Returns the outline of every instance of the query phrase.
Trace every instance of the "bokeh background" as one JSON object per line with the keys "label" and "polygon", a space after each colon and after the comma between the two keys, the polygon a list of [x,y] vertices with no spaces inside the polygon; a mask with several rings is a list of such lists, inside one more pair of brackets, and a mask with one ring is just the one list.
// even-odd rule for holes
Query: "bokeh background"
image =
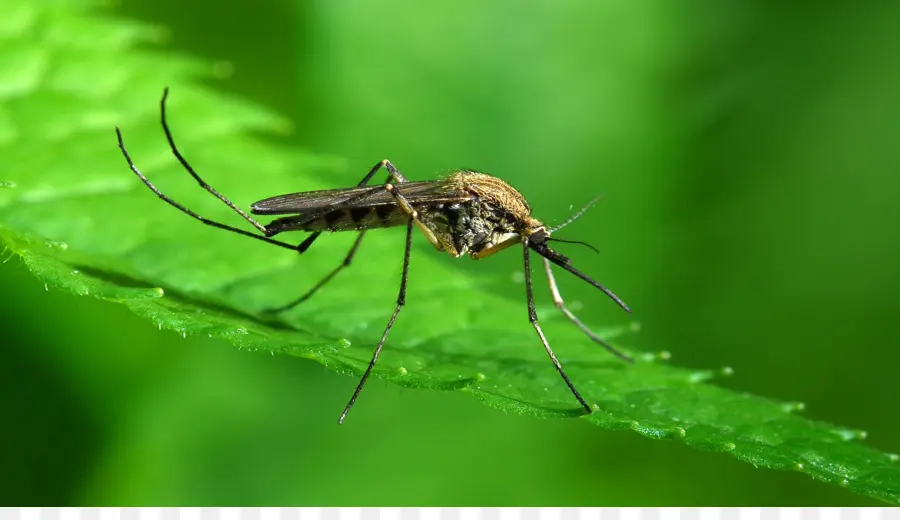
{"label": "bokeh background", "polygon": [[[344,184],[354,183],[371,163],[389,156],[410,177],[424,179],[457,167],[472,167],[507,178],[529,197],[539,216],[557,222],[598,191],[607,197],[569,231],[603,250],[603,280],[628,300],[643,328],[628,344],[647,351],[669,350],[677,365],[700,368],[733,367],[736,375],[720,384],[771,398],[805,402],[807,416],[867,431],[869,445],[900,453],[897,318],[900,314],[900,72],[900,3],[716,2],[707,0],[424,2],[381,0],[218,2],[214,10],[205,0],[127,0],[102,12],[168,27],[171,38],[158,52],[190,53],[222,64],[232,74],[209,85],[273,107],[296,123],[288,136],[263,136],[345,161]],[[334,418],[355,382],[305,360],[240,352],[224,343],[161,332],[120,306],[48,291],[14,259],[0,266],[0,414],[0,502],[9,503],[95,504],[608,505],[873,504],[869,500],[796,474],[758,470],[732,459],[622,432],[605,432],[576,420],[539,420],[500,414],[459,393],[416,393],[373,380],[349,424],[336,428]],[[485,277],[516,270],[517,255],[481,263],[458,261],[460,272]],[[570,299],[598,301],[589,288],[566,284]],[[613,323],[623,318],[603,305],[598,318]]]}

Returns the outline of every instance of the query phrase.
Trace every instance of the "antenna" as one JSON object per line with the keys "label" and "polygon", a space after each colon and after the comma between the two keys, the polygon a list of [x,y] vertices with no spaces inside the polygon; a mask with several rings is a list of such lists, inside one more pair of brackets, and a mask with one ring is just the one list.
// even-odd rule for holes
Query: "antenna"
{"label": "antenna", "polygon": [[548,233],[552,234],[557,231],[568,225],[579,218],[588,210],[596,204],[603,196],[602,192],[595,197],[586,205],[574,214],[568,219],[562,223],[548,230]]}

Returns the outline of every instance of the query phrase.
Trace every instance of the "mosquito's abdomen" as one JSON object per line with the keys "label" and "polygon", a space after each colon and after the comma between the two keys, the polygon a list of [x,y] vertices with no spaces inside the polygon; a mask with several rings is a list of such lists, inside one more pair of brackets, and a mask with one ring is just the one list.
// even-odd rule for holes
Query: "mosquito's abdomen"
{"label": "mosquito's abdomen", "polygon": [[404,224],[409,218],[398,205],[377,205],[368,207],[352,208],[341,208],[314,215],[297,215],[276,219],[267,226],[270,236],[281,232],[294,230],[315,232],[316,231],[353,231],[367,229],[391,227]]}

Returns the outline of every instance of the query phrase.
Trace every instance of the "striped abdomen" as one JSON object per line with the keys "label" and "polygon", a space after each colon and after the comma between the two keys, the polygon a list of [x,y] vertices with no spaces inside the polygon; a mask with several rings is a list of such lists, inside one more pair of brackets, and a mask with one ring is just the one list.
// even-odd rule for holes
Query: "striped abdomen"
{"label": "striped abdomen", "polygon": [[347,231],[391,227],[406,223],[409,218],[397,204],[385,204],[365,207],[351,208],[341,208],[314,215],[296,215],[279,218],[271,222],[267,227],[270,236],[285,231],[297,230],[314,232],[319,231]]}

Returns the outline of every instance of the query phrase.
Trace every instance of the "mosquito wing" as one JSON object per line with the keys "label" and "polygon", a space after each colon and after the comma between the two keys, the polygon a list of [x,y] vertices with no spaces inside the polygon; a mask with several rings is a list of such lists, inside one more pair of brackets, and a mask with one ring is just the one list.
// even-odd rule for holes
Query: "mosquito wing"
{"label": "mosquito wing", "polygon": [[[307,215],[356,208],[369,208],[375,206],[396,205],[395,198],[380,185],[378,186],[349,188],[303,192],[276,196],[256,202],[251,205],[251,213],[263,215]],[[455,203],[471,200],[472,195],[457,193],[452,186],[442,181],[419,181],[399,184],[397,186],[401,193],[413,206],[443,203]]]}

